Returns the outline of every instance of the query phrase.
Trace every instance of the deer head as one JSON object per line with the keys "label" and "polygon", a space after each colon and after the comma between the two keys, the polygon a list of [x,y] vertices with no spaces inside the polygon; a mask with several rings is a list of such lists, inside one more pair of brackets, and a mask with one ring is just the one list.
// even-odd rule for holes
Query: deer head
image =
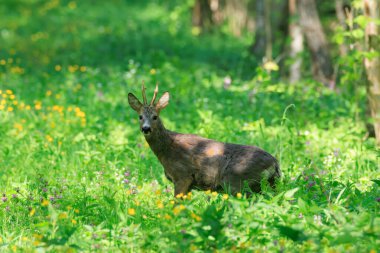
{"label": "deer head", "polygon": [[150,103],[148,105],[145,91],[145,87],[143,82],[142,89],[143,103],[140,102],[134,94],[130,93],[128,95],[128,102],[132,109],[136,111],[139,115],[140,129],[146,137],[153,133],[158,129],[161,124],[159,117],[159,112],[163,109],[168,105],[170,96],[168,92],[165,92],[158,101],[159,102],[155,103],[158,91],[158,83],[155,88],[153,97]]}

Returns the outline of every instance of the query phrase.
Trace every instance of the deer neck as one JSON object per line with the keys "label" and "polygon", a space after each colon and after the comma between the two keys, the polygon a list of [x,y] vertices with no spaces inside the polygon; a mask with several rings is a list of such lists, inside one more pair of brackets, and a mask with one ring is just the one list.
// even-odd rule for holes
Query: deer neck
{"label": "deer neck", "polygon": [[171,138],[170,137],[170,131],[167,130],[162,123],[160,119],[157,123],[157,127],[150,135],[146,136],[145,137],[145,138],[148,143],[150,147],[157,157],[165,156],[165,155],[168,151],[172,142]]}

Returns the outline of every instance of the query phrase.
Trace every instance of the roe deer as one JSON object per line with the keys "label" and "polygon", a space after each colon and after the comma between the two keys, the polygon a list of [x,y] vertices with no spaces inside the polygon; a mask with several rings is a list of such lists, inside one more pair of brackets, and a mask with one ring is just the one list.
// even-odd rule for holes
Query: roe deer
{"label": "roe deer", "polygon": [[163,166],[167,178],[174,183],[174,195],[176,196],[181,193],[186,194],[193,188],[204,190],[219,190],[226,186],[234,194],[241,192],[246,184],[254,192],[261,192],[261,179],[267,179],[273,188],[276,179],[282,175],[277,160],[271,155],[258,147],[219,142],[194,135],[177,133],[166,129],[160,119],[158,114],[169,104],[169,93],[165,92],[156,104],[155,102],[158,91],[157,84],[150,104],[147,103],[144,84],[142,86],[143,104],[131,93],[128,94],[128,101],[130,106],[139,114],[140,128],[148,144]]}

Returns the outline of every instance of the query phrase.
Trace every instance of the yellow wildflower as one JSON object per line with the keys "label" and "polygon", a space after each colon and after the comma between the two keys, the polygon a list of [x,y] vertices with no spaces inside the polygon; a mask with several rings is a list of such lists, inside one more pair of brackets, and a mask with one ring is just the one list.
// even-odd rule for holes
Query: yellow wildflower
{"label": "yellow wildflower", "polygon": [[173,209],[173,213],[174,215],[178,215],[181,211],[178,207],[176,207]]}
{"label": "yellow wildflower", "polygon": [[192,212],[191,215],[191,217],[197,221],[201,221],[203,219],[201,217]]}
{"label": "yellow wildflower", "polygon": [[71,222],[73,225],[76,225],[77,223],[78,222],[74,219],[72,219]]}
{"label": "yellow wildflower", "polygon": [[14,93],[12,91],[8,89],[7,91],[6,89],[6,94],[11,95]]}
{"label": "yellow wildflower", "polygon": [[269,71],[273,71],[271,70],[275,71],[279,70],[279,66],[277,65],[278,64],[272,61],[269,61],[267,62],[263,65],[264,69],[268,70]]}
{"label": "yellow wildflower", "polygon": [[22,131],[23,130],[23,126],[21,124],[17,123],[15,123],[14,125],[14,129],[15,127],[18,131]]}
{"label": "yellow wildflower", "polygon": [[71,64],[68,68],[69,72],[74,73],[77,69],[78,66],[77,65],[73,66]]}
{"label": "yellow wildflower", "polygon": [[8,112],[12,112],[14,110],[13,107],[8,107],[7,110]]}
{"label": "yellow wildflower", "polygon": [[43,206],[48,206],[49,205],[49,201],[45,199],[44,199],[41,204]]}
{"label": "yellow wildflower", "polygon": [[72,2],[69,2],[68,6],[70,9],[74,9],[78,6],[77,5],[75,1],[70,1]]}
{"label": "yellow wildflower", "polygon": [[80,69],[81,72],[85,72],[86,70],[86,66],[81,66]]}
{"label": "yellow wildflower", "polygon": [[79,213],[79,209],[75,209],[74,212],[78,214]]}
{"label": "yellow wildflower", "polygon": [[52,142],[53,140],[53,139],[50,135],[46,135],[46,139],[48,142]]}
{"label": "yellow wildflower", "polygon": [[43,235],[35,233],[34,235],[33,233],[33,237],[38,240],[41,240],[43,237]]}
{"label": "yellow wildflower", "polygon": [[15,246],[14,244],[11,248],[13,252],[16,252],[17,250],[16,244]]}
{"label": "yellow wildflower", "polygon": [[66,219],[68,217],[67,213],[63,212],[65,213],[60,213],[58,217],[60,219]]}
{"label": "yellow wildflower", "polygon": [[174,207],[173,211],[174,215],[177,215],[183,210],[187,208],[183,205],[179,205],[179,206]]}
{"label": "yellow wildflower", "polygon": [[41,110],[42,107],[41,102],[36,102],[35,107],[36,110]]}
{"label": "yellow wildflower", "polygon": [[224,200],[227,200],[229,198],[228,194],[224,194],[223,197]]}
{"label": "yellow wildflower", "polygon": [[15,96],[16,95],[12,94],[8,97],[12,100],[16,99],[15,98]]}
{"label": "yellow wildflower", "polygon": [[160,209],[164,208],[164,206],[161,200],[158,200],[157,203],[157,207]]}
{"label": "yellow wildflower", "polygon": [[240,199],[242,198],[242,195],[239,191],[239,193],[237,193],[237,198]]}
{"label": "yellow wildflower", "polygon": [[1,105],[0,103],[0,110],[3,110],[4,109],[4,105]]}
{"label": "yellow wildflower", "polygon": [[46,93],[46,96],[51,96],[52,95],[52,91],[50,90],[49,89]]}
{"label": "yellow wildflower", "polygon": [[135,209],[131,208],[128,209],[128,214],[132,216],[134,216],[136,213]]}
{"label": "yellow wildflower", "polygon": [[61,71],[62,67],[60,65],[56,65],[55,68],[56,71]]}
{"label": "yellow wildflower", "polygon": [[210,194],[215,197],[216,195],[217,197],[218,193],[214,191]]}
{"label": "yellow wildflower", "polygon": [[153,75],[157,74],[156,73],[156,70],[154,68],[150,70],[150,74]]}
{"label": "yellow wildflower", "polygon": [[180,193],[176,195],[176,198],[182,198],[184,196],[183,193]]}
{"label": "yellow wildflower", "polygon": [[5,59],[1,59],[0,62],[1,65],[5,65],[6,64],[6,60]]}
{"label": "yellow wildflower", "polygon": [[164,218],[168,220],[170,220],[172,217],[170,215],[166,214],[165,214]]}
{"label": "yellow wildflower", "polygon": [[35,211],[34,207],[29,213],[29,216],[34,216],[35,212]]}

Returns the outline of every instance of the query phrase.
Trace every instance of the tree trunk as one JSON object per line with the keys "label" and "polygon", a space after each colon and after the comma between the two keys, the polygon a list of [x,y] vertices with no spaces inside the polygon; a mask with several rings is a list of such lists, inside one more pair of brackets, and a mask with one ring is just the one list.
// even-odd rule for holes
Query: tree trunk
{"label": "tree trunk", "polygon": [[233,34],[237,36],[240,36],[243,29],[247,26],[248,20],[248,9],[249,9],[247,4],[245,1],[237,0],[229,0],[225,2],[225,9],[224,11],[226,19],[228,19],[229,23],[230,26]]}
{"label": "tree trunk", "polygon": [[[335,5],[336,15],[339,22],[343,30],[344,31],[348,30],[348,27],[346,23],[346,18],[345,9],[344,0],[335,0]],[[339,45],[340,53],[340,55],[344,56],[347,55],[348,51],[348,49],[347,45],[343,42],[343,43]]]}
{"label": "tree trunk", "polygon": [[365,32],[366,43],[367,51],[376,54],[374,57],[369,58],[365,58],[364,62],[368,81],[368,96],[370,112],[372,117],[374,121],[374,128],[377,142],[380,146],[380,58],[379,54],[380,50],[380,31],[379,25],[376,24],[375,21],[380,19],[380,0],[363,0],[364,4],[364,12],[366,16],[373,19],[372,21],[368,23]]}
{"label": "tree trunk", "polygon": [[266,0],[265,3],[264,15],[265,19],[265,27],[266,45],[265,52],[266,60],[271,60],[272,58],[272,39],[271,20],[271,14],[270,16],[271,10],[271,2],[270,0]]}
{"label": "tree trunk", "polygon": [[289,13],[290,17],[289,26],[289,34],[291,41],[290,46],[290,50],[289,55],[292,61],[289,70],[289,82],[294,83],[300,80],[301,76],[301,72],[302,60],[301,55],[300,55],[303,50],[303,36],[301,27],[299,23],[298,13],[297,9],[296,0],[289,0]]}
{"label": "tree trunk", "polygon": [[316,5],[314,0],[298,0],[298,9],[300,16],[300,23],[302,27],[304,34],[306,38],[308,48],[311,54],[314,78],[332,89],[336,88],[335,87],[335,82],[334,71],[332,61],[329,52],[328,47],[323,29],[317,12]]}
{"label": "tree trunk", "polygon": [[256,25],[255,30],[255,41],[251,48],[251,52],[258,58],[263,58],[267,52],[266,47],[268,42],[267,41],[267,29],[266,20],[267,22],[266,13],[266,8],[265,0],[256,0],[256,14],[255,21]]}
{"label": "tree trunk", "polygon": [[202,28],[208,28],[211,26],[212,22],[212,13],[208,0],[196,0],[193,8],[192,15],[192,22],[193,26],[199,27]]}

